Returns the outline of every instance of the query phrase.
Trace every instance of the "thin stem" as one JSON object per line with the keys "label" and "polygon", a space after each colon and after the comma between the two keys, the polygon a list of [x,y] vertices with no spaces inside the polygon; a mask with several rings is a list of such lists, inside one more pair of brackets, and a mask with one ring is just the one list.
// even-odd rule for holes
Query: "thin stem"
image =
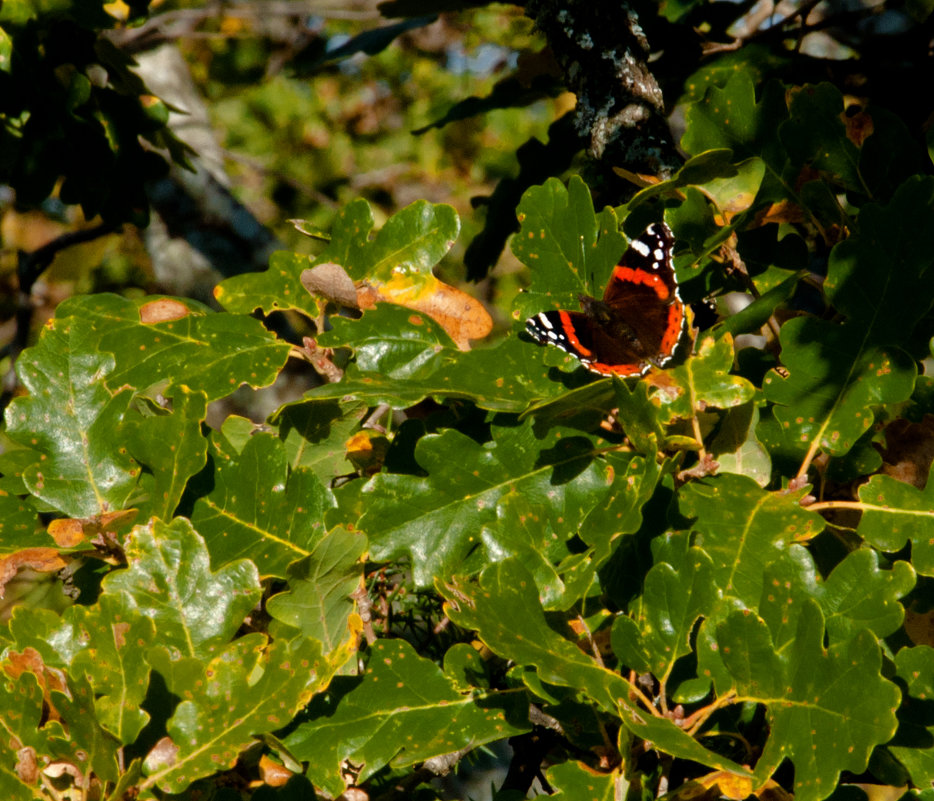
{"label": "thin stem", "polygon": [[646,710],[656,717],[662,717],[651,700],[646,696],[633,679],[634,671],[630,671],[629,688],[630,695],[634,696],[637,700],[641,701]]}
{"label": "thin stem", "polygon": [[717,699],[709,705],[698,710],[684,721],[684,730],[693,737],[701,726],[709,719],[712,714],[722,708],[734,703],[736,696],[735,690],[731,690],[721,697]]}
{"label": "thin stem", "polygon": [[702,433],[700,428],[700,424],[695,409],[695,412],[691,418],[692,427],[695,439],[699,445],[698,454],[699,459],[702,463],[707,461],[707,453],[704,445]]}
{"label": "thin stem", "polygon": [[805,507],[810,511],[822,511],[832,509],[851,509],[863,511],[867,509],[869,505],[860,501],[820,501]]}

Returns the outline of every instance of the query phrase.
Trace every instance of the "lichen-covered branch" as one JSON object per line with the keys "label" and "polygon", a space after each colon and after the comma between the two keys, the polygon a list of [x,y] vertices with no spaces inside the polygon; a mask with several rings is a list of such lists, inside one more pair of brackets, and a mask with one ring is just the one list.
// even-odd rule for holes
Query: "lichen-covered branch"
{"label": "lichen-covered branch", "polygon": [[635,12],[629,3],[610,0],[528,0],[525,11],[542,31],[565,74],[568,86],[577,96],[577,130],[589,143],[589,155],[610,165],[623,167],[631,171],[668,177],[678,167],[680,160],[673,143],[666,118],[662,93],[648,63],[650,47]]}

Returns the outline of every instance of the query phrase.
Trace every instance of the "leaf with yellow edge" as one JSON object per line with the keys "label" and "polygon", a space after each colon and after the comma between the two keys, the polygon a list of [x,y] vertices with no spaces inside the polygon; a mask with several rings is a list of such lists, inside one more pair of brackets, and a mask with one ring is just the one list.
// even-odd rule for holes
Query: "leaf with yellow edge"
{"label": "leaf with yellow edge", "polygon": [[756,392],[754,386],[744,378],[728,374],[733,364],[733,341],[731,335],[725,335],[718,340],[706,335],[701,341],[697,354],[680,365],[651,377],[659,389],[651,398],[663,411],[667,410],[670,419],[677,418],[687,419],[709,407],[724,409],[739,405],[750,400]]}

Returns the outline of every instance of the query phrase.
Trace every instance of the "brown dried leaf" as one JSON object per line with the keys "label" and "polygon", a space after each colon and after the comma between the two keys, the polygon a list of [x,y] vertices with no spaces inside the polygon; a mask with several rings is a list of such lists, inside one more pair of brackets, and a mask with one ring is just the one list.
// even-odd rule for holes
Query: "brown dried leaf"
{"label": "brown dried leaf", "polygon": [[345,442],[346,457],[359,472],[366,475],[373,475],[380,470],[389,447],[389,441],[382,433],[375,431],[360,431]]}
{"label": "brown dried leaf", "polygon": [[69,518],[52,520],[49,525],[47,531],[59,547],[66,548],[71,548],[86,540],[87,538],[84,532],[84,526],[80,520]]}
{"label": "brown dried leaf", "polygon": [[294,774],[282,765],[276,762],[266,755],[260,757],[259,768],[260,775],[263,783],[273,787],[280,787],[285,785]]}
{"label": "brown dried leaf", "polygon": [[311,294],[321,296],[349,308],[359,308],[357,300],[357,291],[353,281],[342,266],[335,263],[325,262],[303,271],[300,277],[301,283]]}
{"label": "brown dried leaf", "polygon": [[44,547],[36,547],[21,550],[0,558],[0,598],[4,597],[5,588],[8,582],[14,578],[19,570],[27,568],[40,572],[56,572],[64,568],[67,564],[56,549]]}
{"label": "brown dried leaf", "polygon": [[757,227],[772,223],[781,223],[788,222],[795,223],[804,221],[804,212],[800,206],[788,200],[783,200],[774,203],[757,213],[755,217],[755,222],[753,227]]}
{"label": "brown dried leaf", "polygon": [[858,147],[862,147],[864,142],[874,131],[874,122],[870,114],[864,111],[860,111],[854,114],[849,115],[844,112],[839,116],[845,127],[847,138]]}
{"label": "brown dried leaf", "polygon": [[83,773],[74,763],[65,761],[55,761],[48,764],[43,770],[43,774],[51,778],[60,778],[65,775],[69,775],[73,778],[75,786],[79,788],[86,788],[86,780]]}
{"label": "brown dried leaf", "polygon": [[116,534],[131,527],[135,521],[138,514],[138,509],[128,509],[96,515],[90,518],[82,519],[74,519],[66,518],[53,520],[49,525],[47,531],[61,548],[71,548],[87,540],[92,540],[96,542],[104,542],[108,539],[112,541],[116,538]]}
{"label": "brown dried leaf", "polygon": [[894,421],[885,428],[886,446],[882,453],[884,463],[883,470],[887,475],[910,484],[920,489],[925,487],[931,466],[934,461],[934,415],[926,415],[919,424],[901,418]]}
{"label": "brown dried leaf", "polygon": [[934,647],[934,610],[928,610],[924,612],[917,612],[912,608],[908,608],[905,613],[904,629],[914,645],[928,645]]}
{"label": "brown dried leaf", "polygon": [[426,314],[441,326],[462,350],[469,350],[469,340],[483,338],[492,330],[492,318],[479,301],[461,290],[440,281],[432,275],[421,274],[409,275],[397,274],[383,284],[359,287],[357,297],[361,308],[370,308],[377,302],[390,302]]}

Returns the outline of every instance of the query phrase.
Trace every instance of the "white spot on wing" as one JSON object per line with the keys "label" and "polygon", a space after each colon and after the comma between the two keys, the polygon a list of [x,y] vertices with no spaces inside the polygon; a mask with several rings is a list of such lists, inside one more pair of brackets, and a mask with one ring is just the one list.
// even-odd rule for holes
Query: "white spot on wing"
{"label": "white spot on wing", "polygon": [[643,241],[637,239],[630,242],[630,247],[644,257],[649,255],[650,249]]}

